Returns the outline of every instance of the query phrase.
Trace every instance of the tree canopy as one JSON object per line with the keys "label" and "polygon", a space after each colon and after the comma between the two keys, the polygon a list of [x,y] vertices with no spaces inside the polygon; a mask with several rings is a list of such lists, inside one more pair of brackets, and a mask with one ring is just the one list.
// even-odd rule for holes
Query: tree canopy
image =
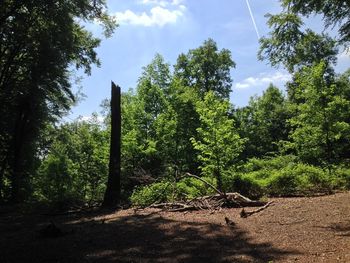
{"label": "tree canopy", "polygon": [[0,53],[0,85],[1,140],[2,155],[1,160],[1,177],[5,176],[11,182],[11,200],[16,201],[22,200],[25,193],[25,182],[31,173],[31,169],[35,169],[36,144],[46,123],[55,121],[73,105],[75,97],[71,90],[69,66],[73,65],[77,68],[82,68],[86,73],[90,74],[91,64],[99,64],[95,49],[101,41],[84,28],[77,20],[91,22],[95,19],[102,21],[107,35],[113,32],[115,24],[106,12],[106,6],[104,0],[55,1],[17,1],[7,0],[1,2],[0,35],[1,40]]}

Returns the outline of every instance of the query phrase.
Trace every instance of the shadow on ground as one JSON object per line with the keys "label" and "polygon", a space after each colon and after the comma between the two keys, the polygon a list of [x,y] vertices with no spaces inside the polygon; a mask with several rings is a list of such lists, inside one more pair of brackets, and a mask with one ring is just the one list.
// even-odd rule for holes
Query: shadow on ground
{"label": "shadow on ground", "polygon": [[350,221],[346,222],[337,223],[333,224],[327,227],[330,230],[341,236],[345,236],[350,237]]}
{"label": "shadow on ground", "polygon": [[132,262],[265,262],[280,260],[289,255],[299,253],[295,251],[284,251],[274,248],[270,243],[257,243],[250,239],[248,233],[238,228],[231,228],[226,225],[186,222],[167,219],[156,213],[143,215],[130,215],[115,217],[105,221],[86,217],[84,219],[68,217],[54,217],[56,223],[65,233],[62,237],[53,238],[43,237],[38,234],[38,229],[43,228],[43,222],[49,222],[48,217],[14,218],[0,218],[0,229],[1,233],[0,242],[0,262]]}

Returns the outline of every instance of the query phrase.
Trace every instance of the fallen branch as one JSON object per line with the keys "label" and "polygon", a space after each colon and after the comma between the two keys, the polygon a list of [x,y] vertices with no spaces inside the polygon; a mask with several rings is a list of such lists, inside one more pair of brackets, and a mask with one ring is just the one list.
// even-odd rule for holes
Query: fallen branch
{"label": "fallen branch", "polygon": [[[256,213],[266,208],[270,204],[265,202],[257,201],[252,200],[236,192],[230,193],[225,193],[220,191],[216,187],[200,177],[187,172],[181,177],[176,180],[180,180],[185,177],[191,177],[199,180],[217,192],[217,194],[213,195],[205,196],[194,198],[186,202],[152,203],[148,208],[157,208],[173,212],[200,210],[207,209],[211,211],[220,209],[224,207],[228,208],[237,207],[235,208],[244,207],[251,207],[264,206],[261,210],[257,210],[252,212],[248,212],[248,216],[251,214]],[[242,213],[245,211],[243,209]]]}
{"label": "fallen branch", "polygon": [[185,175],[189,177],[192,177],[197,179],[201,181],[213,189],[221,196],[225,196],[225,194],[220,191],[214,186],[200,177],[187,172]]}
{"label": "fallen branch", "polygon": [[153,208],[157,208],[164,209],[170,212],[179,212],[193,210],[199,210],[199,207],[189,205],[182,203],[174,202],[176,203],[164,203],[154,204],[148,207]]}
{"label": "fallen branch", "polygon": [[243,218],[247,218],[247,217],[259,212],[263,211],[265,209],[270,206],[273,202],[274,201],[271,201],[267,203],[263,206],[255,210],[251,211],[245,211],[243,208],[240,214],[241,217]]}

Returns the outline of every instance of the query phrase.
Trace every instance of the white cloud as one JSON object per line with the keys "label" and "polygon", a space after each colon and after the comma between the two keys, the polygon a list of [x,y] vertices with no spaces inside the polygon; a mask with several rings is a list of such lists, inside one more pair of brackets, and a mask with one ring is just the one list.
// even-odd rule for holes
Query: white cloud
{"label": "white cloud", "polygon": [[142,0],[141,3],[144,4],[156,5],[160,6],[165,7],[169,4],[169,2],[164,0]]}
{"label": "white cloud", "polygon": [[142,5],[143,4],[147,4],[160,6],[165,7],[171,5],[175,6],[179,6],[185,1],[183,0],[152,0],[141,0]]}
{"label": "white cloud", "polygon": [[137,25],[150,27],[151,26],[159,26],[161,27],[167,24],[173,24],[177,22],[179,18],[183,16],[186,9],[186,7],[180,3],[184,2],[181,0],[174,0],[170,1],[160,0],[142,0],[141,4],[151,4],[156,6],[151,8],[149,12],[143,12],[138,14],[130,10],[127,10],[123,12],[114,13],[118,23],[123,24]]}
{"label": "white cloud", "polygon": [[349,47],[342,51],[338,56],[337,56],[339,60],[346,60],[350,59],[350,49]]}
{"label": "white cloud", "polygon": [[181,6],[181,4],[185,1],[183,0],[173,0],[171,4],[177,6],[175,5]]}
{"label": "white cloud", "polygon": [[99,123],[103,123],[104,119],[102,116],[98,115],[88,115],[86,116],[79,116],[78,119],[79,120],[87,122],[91,122],[95,123],[95,122]]}
{"label": "white cloud", "polygon": [[278,84],[283,84],[291,79],[291,75],[285,72],[277,71],[273,73],[260,73],[258,77],[249,77],[235,84],[235,88],[238,89],[246,89],[254,87],[258,87],[264,85],[268,85],[269,83]]}

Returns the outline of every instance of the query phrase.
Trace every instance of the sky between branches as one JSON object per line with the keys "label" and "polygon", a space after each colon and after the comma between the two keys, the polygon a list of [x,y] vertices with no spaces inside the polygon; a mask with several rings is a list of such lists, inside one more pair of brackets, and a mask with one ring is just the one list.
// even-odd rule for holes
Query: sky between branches
{"label": "sky between branches", "polygon": [[[85,76],[79,85],[87,97],[74,108],[69,118],[74,118],[80,116],[89,116],[92,112],[99,111],[99,106],[102,100],[110,96],[110,81],[112,80],[121,86],[123,91],[136,87],[137,81],[142,71],[142,67],[150,63],[156,53],[160,53],[171,65],[175,64],[178,55],[191,49],[199,47],[206,39],[211,38],[216,41],[219,49],[226,48],[232,52],[232,57],[238,66],[231,73],[234,81],[231,96],[231,102],[237,106],[243,106],[247,104],[250,96],[262,94],[263,91],[271,82],[283,89],[283,85],[290,77],[283,68],[272,68],[264,62],[258,61],[256,56],[259,46],[257,35],[264,36],[269,32],[264,15],[268,13],[276,14],[281,11],[279,0],[249,0],[251,12],[255,19],[256,28],[253,23],[246,0],[108,0],[107,3],[111,14],[116,16],[119,26],[112,37],[103,41],[97,51],[102,64],[100,68],[93,67],[91,76]],[[350,53],[343,52],[339,57],[337,69],[340,73],[350,66]],[[307,26],[319,32],[322,28],[321,18],[315,17],[307,20]],[[98,24],[90,24],[85,28],[100,36],[101,30]]]}

